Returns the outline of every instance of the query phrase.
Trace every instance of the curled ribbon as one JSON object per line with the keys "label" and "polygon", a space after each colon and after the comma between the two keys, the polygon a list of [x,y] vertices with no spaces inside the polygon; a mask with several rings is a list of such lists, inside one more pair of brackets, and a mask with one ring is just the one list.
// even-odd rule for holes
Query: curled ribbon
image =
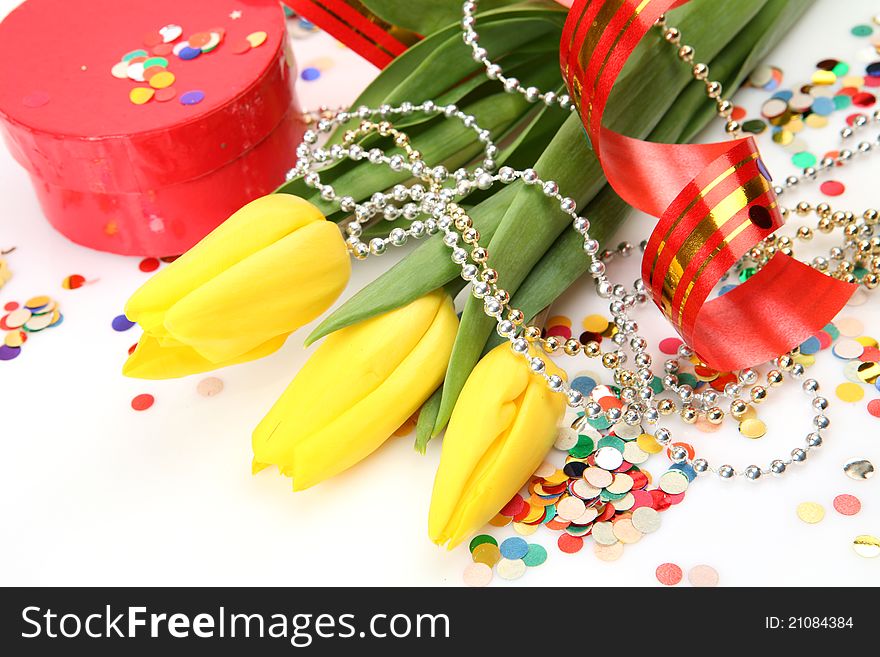
{"label": "curled ribbon", "polygon": [[[674,0],[574,0],[563,30],[560,53],[563,75],[609,183],[627,203],[660,219],[649,239],[642,263],[642,276],[659,308],[706,365],[726,372],[764,362],[795,347],[828,324],[857,288],[825,275],[788,256],[777,252],[759,272],[723,296],[707,301],[710,292],[728,270],[757,243],[783,226],[783,220],[767,170],[751,137],[712,144],[660,144],[629,138],[601,126],[602,116],[613,85],[630,54],[662,13],[683,2]],[[804,303],[804,292],[810,293],[810,303]]]}

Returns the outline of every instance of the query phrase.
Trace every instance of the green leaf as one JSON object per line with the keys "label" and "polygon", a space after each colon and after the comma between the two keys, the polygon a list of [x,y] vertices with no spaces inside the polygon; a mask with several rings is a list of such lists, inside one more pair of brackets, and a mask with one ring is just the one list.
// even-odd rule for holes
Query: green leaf
{"label": "green leaf", "polygon": [[427,445],[433,436],[433,428],[440,408],[440,404],[442,393],[442,385],[438,387],[428,400],[422,406],[418,418],[416,426],[416,437],[414,447],[418,452],[424,455],[426,451]]}
{"label": "green leaf", "polygon": [[[372,12],[390,24],[410,30],[420,34],[430,34],[452,23],[458,23],[462,16],[462,2],[458,0],[431,0],[419,2],[418,8],[413,7],[413,0],[361,0]],[[481,0],[479,4],[479,10],[483,12],[493,9],[507,7],[516,4],[515,0]]]}

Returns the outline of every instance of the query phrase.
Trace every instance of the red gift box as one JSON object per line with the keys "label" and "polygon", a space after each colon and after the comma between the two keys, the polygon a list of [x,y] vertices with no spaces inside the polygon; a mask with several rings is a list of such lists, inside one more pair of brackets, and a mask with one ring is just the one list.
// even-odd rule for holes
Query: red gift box
{"label": "red gift box", "polygon": [[27,0],[0,23],[0,129],[13,155],[29,173],[46,216],[57,229],[73,241],[99,250],[138,255],[175,255],[187,250],[239,207],[277,187],[295,161],[295,149],[304,129],[292,88],[295,80],[282,8],[276,0],[151,0],[148,4],[108,0]]}

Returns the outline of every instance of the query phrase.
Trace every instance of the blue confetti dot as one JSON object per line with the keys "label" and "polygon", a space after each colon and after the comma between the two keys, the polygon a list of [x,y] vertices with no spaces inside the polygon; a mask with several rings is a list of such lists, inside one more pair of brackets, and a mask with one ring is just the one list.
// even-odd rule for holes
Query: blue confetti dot
{"label": "blue confetti dot", "polygon": [[200,49],[189,47],[183,47],[178,53],[178,57],[183,60],[192,60],[196,58],[201,55],[202,51]]}
{"label": "blue confetti dot", "polygon": [[571,381],[570,387],[587,396],[597,385],[596,381],[590,377],[586,376],[580,376]]}
{"label": "blue confetti dot", "polygon": [[523,538],[517,537],[510,537],[502,542],[499,547],[502,556],[507,559],[514,560],[523,558],[528,553],[529,545]]}
{"label": "blue confetti dot", "polygon": [[780,99],[787,102],[793,97],[793,91],[789,90],[783,90],[775,93],[771,98],[774,99]]}
{"label": "blue confetti dot", "polygon": [[115,317],[112,321],[112,327],[114,330],[119,332],[126,331],[133,327],[135,323],[130,320],[123,314]]}
{"label": "blue confetti dot", "polygon": [[696,477],[696,472],[689,464],[685,463],[674,463],[668,468],[671,470],[677,470],[681,472],[688,478],[689,482],[693,481]]}
{"label": "blue confetti dot", "polygon": [[835,104],[833,98],[823,97],[819,97],[814,100],[811,107],[812,112],[824,116],[830,115],[835,109]]}
{"label": "blue confetti dot", "polygon": [[314,24],[307,20],[308,19],[300,18],[299,23],[300,27],[307,30],[314,30],[315,28]]}
{"label": "blue confetti dot", "polygon": [[306,81],[313,81],[317,79],[321,76],[320,70],[314,67],[308,67],[303,70],[301,74],[301,78]]}
{"label": "blue confetti dot", "polygon": [[817,353],[821,348],[821,344],[819,340],[814,336],[809,338],[800,345],[800,352],[805,355],[811,355]]}
{"label": "blue confetti dot", "polygon": [[194,105],[199,103],[203,101],[205,97],[204,92],[199,90],[192,90],[194,91],[189,91],[181,95],[180,99],[180,103],[184,105]]}
{"label": "blue confetti dot", "polygon": [[737,287],[736,285],[730,285],[730,284],[722,287],[719,291],[719,296],[723,295],[729,292]]}

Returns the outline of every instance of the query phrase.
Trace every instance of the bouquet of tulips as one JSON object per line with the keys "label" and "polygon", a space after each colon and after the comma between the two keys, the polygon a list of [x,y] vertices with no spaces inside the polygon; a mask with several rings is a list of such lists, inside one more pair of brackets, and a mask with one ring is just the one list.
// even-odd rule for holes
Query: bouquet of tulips
{"label": "bouquet of tulips", "polygon": [[[446,429],[428,520],[431,539],[453,547],[487,522],[517,492],[550,450],[566,402],[493,334],[493,320],[484,314],[481,300],[468,296],[459,322],[452,301],[466,285],[440,238],[435,234],[326,318],[306,341],[324,340],[253,433],[254,472],[273,465],[293,480],[293,490],[308,488],[358,463],[376,449],[417,411],[416,448],[423,453],[428,440]],[[148,281],[129,301],[125,313],[145,331],[123,372],[143,379],[177,377],[267,356],[279,348],[292,332],[326,312],[347,285],[351,265],[348,245],[337,225],[350,214],[327,201],[301,177],[242,208],[194,248]],[[439,0],[414,6],[392,0],[362,0],[373,12],[389,22],[427,36],[390,64],[364,91],[354,105],[376,107],[433,100],[437,105],[455,103],[496,136],[498,166],[533,167],[560,184],[590,219],[594,238],[606,241],[626,216],[628,208],[607,185],[576,114],[531,104],[486,77],[461,39],[459,0]],[[537,315],[587,270],[580,239],[550,199],[516,182],[499,190],[476,190],[462,201],[512,302],[528,318]],[[704,90],[659,35],[644,40],[620,76],[606,114],[610,128],[634,137],[667,142],[688,142],[714,115],[715,107],[705,99]],[[712,0],[693,0],[671,16],[727,91],[734,89],[808,6],[809,0],[742,0],[722,6]],[[524,84],[564,92],[557,55],[566,9],[551,1],[482,1],[478,18],[481,46]],[[453,169],[472,164],[484,149],[472,130],[441,117],[412,113],[397,123],[426,161]],[[409,174],[346,159],[322,170],[322,179],[358,202],[408,181]],[[365,229],[366,238],[406,226],[410,219],[391,216]],[[354,384],[340,389],[334,384],[342,368]],[[359,142],[367,151],[383,138],[372,134]],[[330,143],[340,143],[348,125],[330,136]],[[257,326],[246,319],[257,314],[264,319]]]}

